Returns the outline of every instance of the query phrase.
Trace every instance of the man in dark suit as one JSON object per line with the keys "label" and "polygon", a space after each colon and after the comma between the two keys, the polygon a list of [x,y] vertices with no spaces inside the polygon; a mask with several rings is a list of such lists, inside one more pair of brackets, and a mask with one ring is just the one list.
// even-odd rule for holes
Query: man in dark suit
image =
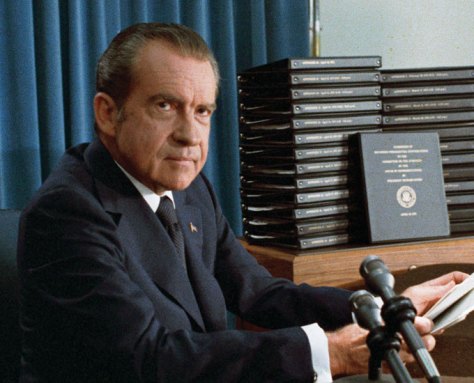
{"label": "man in dark suit", "polygon": [[[216,62],[202,39],[184,26],[158,24],[140,24],[128,28],[116,37],[99,61],[94,107],[98,140],[70,149],[25,210],[21,222],[18,260],[21,282],[21,325],[23,333],[22,370],[21,382],[305,382],[317,375],[318,382],[331,381],[331,375],[360,373],[366,369],[368,353],[365,343],[365,332],[351,322],[347,291],[333,288],[297,286],[287,280],[272,278],[241,246],[229,227],[210,184],[201,171],[207,156],[211,115],[214,110],[219,76]],[[411,294],[421,311],[463,276],[453,274],[432,282],[433,287],[415,287]],[[272,330],[256,333],[227,329],[226,310]],[[419,319],[418,328],[423,335],[429,331],[431,323]],[[160,213],[162,206],[171,205],[171,222]],[[428,347],[433,348],[433,337],[425,336]]]}

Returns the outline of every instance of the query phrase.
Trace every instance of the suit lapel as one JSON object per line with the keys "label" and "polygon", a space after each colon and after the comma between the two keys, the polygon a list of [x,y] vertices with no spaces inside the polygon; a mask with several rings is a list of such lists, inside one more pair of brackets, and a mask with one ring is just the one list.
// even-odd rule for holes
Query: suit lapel
{"label": "suit lapel", "polygon": [[115,164],[101,143],[94,142],[86,154],[89,165],[97,179],[96,185],[98,193],[105,209],[113,217],[118,226],[118,236],[130,257],[140,257],[140,262],[158,287],[165,291],[170,296],[192,317],[198,326],[204,329],[204,323],[192,287],[184,269],[180,263],[174,245],[164,227],[131,183]]}
{"label": "suit lapel", "polygon": [[185,240],[187,264],[188,264],[188,273],[194,288],[195,295],[200,307],[202,316],[208,331],[222,330],[226,328],[226,316],[225,301],[217,281],[208,266],[204,265],[202,252],[203,246],[203,224],[201,211],[187,199],[187,192],[177,192],[172,194],[174,194],[178,217],[183,230],[183,235]]}

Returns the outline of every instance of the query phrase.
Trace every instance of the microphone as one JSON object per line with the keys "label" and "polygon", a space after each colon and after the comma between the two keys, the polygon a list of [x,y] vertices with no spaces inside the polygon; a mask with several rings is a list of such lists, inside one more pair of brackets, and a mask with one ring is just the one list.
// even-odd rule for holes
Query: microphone
{"label": "microphone", "polygon": [[369,331],[366,341],[371,353],[369,361],[369,374],[368,376],[370,381],[380,381],[381,374],[380,373],[381,362],[383,358],[387,361],[397,382],[413,382],[409,373],[402,361],[398,353],[400,349],[400,340],[396,334],[387,332],[383,324],[379,306],[375,302],[373,295],[365,290],[360,290],[353,293],[349,298],[352,309],[358,324]]}
{"label": "microphone", "polygon": [[364,328],[370,331],[383,326],[382,322],[382,318],[380,313],[380,309],[376,303],[372,294],[365,290],[360,290],[355,292],[351,295],[349,299],[352,307],[352,310],[360,327]]}
{"label": "microphone", "polygon": [[380,296],[384,302],[382,313],[383,318],[392,332],[399,331],[402,335],[411,351],[430,382],[440,382],[440,375],[431,357],[413,323],[416,315],[416,310],[410,300],[405,297],[397,296],[393,290],[394,284],[394,278],[383,261],[378,256],[370,255],[365,258],[361,264],[360,269],[360,273],[364,279],[367,287],[372,293]]}
{"label": "microphone", "polygon": [[381,297],[384,301],[395,296],[393,289],[395,282],[393,275],[389,271],[384,262],[377,256],[373,255],[368,255],[363,261],[360,266],[360,274],[364,279],[369,290],[375,294]]}

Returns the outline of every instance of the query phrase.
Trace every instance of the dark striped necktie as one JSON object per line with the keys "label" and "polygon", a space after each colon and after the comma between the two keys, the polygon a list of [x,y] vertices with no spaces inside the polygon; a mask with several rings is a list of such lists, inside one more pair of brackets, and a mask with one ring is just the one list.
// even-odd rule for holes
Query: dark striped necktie
{"label": "dark striped necktie", "polygon": [[184,240],[182,231],[178,222],[178,219],[172,202],[169,197],[165,196],[160,198],[160,203],[156,212],[156,214],[160,220],[164,225],[176,248],[180,260],[185,268],[186,268]]}

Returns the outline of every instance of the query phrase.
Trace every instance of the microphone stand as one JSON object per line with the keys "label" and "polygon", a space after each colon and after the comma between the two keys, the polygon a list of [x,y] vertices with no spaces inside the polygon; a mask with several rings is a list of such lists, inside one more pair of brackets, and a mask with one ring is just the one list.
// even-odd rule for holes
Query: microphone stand
{"label": "microphone stand", "polygon": [[368,375],[369,381],[376,381],[380,380],[381,374],[380,370],[382,360],[385,359],[388,363],[393,376],[397,383],[412,383],[413,381],[406,367],[403,363],[398,352],[400,349],[400,340],[397,335],[389,332],[383,327],[378,327],[370,331],[366,341],[370,351],[369,366],[369,371]]}
{"label": "microphone stand", "polygon": [[386,323],[390,333],[394,334],[398,331],[402,334],[409,348],[412,352],[420,367],[423,369],[425,376],[430,383],[441,383],[440,375],[431,356],[425,347],[423,342],[414,325],[414,321],[416,314],[416,310],[411,301],[407,298],[396,295],[393,289],[394,281],[394,277],[380,258],[372,255],[365,258],[360,267],[360,273],[364,278],[367,286],[369,290],[382,297],[384,304],[382,311],[382,316]]}
{"label": "microphone stand", "polygon": [[360,376],[336,381],[347,382],[391,382],[394,380],[381,376],[381,369],[382,359],[386,360],[392,372],[393,377],[397,383],[413,383],[411,376],[403,363],[398,352],[401,347],[401,341],[398,335],[394,332],[390,331],[383,323],[379,308],[371,294],[364,290],[360,290],[353,293],[349,299],[353,313],[358,325],[370,331],[366,339],[366,343],[369,349],[370,353],[368,368],[368,380]]}
{"label": "microphone stand", "polygon": [[404,339],[417,360],[425,375],[428,381],[432,383],[436,383],[441,382],[439,374],[430,356],[413,324],[416,314],[416,310],[411,302],[408,298],[401,296],[394,296],[385,300],[382,310],[382,316],[385,322],[389,332],[394,334],[398,331],[405,335]]}

